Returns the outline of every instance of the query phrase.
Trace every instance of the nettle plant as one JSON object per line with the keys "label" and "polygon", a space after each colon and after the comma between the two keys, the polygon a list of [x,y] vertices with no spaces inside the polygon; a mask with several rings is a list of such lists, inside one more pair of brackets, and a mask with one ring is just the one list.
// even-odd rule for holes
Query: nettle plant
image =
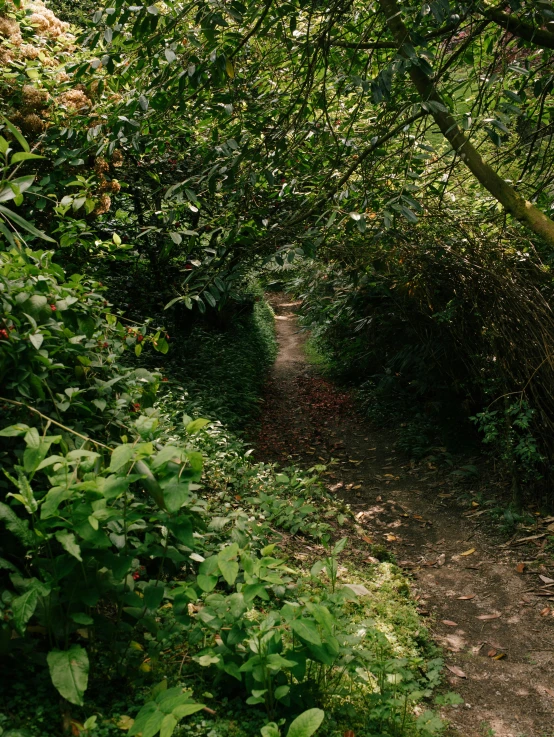
{"label": "nettle plant", "polygon": [[[202,471],[202,456],[186,442],[164,445],[156,441],[157,417],[152,413],[140,416],[134,424],[135,441],[119,444],[113,449],[87,440],[69,452],[61,451],[62,435],[49,433],[53,423],[46,421],[41,429],[18,423],[1,430],[0,437],[14,439],[18,461],[6,475],[12,487],[0,504],[0,519],[3,524],[0,564],[2,568],[0,650],[12,660],[32,651],[44,652],[54,687],[71,703],[82,705],[90,668],[102,669],[107,657],[110,673],[121,674],[133,662],[138,666],[148,655],[139,641],[143,632],[151,635],[158,648],[170,634],[161,632],[156,614],[167,595],[166,588],[173,577],[194,566],[195,552],[203,526],[204,502],[195,494]],[[206,421],[198,419],[187,424],[188,435],[197,432]],[[25,449],[19,447],[23,438]]]}

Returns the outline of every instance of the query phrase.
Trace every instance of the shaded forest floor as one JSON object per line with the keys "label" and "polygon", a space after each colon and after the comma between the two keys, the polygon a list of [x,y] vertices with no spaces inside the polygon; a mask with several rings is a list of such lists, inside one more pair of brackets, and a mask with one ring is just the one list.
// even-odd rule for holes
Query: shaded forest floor
{"label": "shaded forest floor", "polygon": [[327,466],[323,476],[328,490],[349,505],[355,517],[357,537],[350,546],[365,548],[367,565],[372,565],[371,552],[389,550],[410,578],[419,610],[435,641],[444,648],[447,686],[465,698],[463,707],[443,709],[452,733],[461,737],[551,737],[554,733],[554,553],[547,545],[549,538],[546,525],[554,520],[543,519],[532,530],[520,530],[509,540],[501,537],[479,505],[475,483],[470,486],[424,462],[416,465],[395,449],[395,433],[375,429],[357,415],[352,397],[320,375],[308,361],[303,347],[307,336],[300,331],[295,313],[298,304],[282,293],[269,298],[275,311],[279,352],[265,391],[261,430],[256,442],[256,457],[260,460],[310,467],[319,464]]}

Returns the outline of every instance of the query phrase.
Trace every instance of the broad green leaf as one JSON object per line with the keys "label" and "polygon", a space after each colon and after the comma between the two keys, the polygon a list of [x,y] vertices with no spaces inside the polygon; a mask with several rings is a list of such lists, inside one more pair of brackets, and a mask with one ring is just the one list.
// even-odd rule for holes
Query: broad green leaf
{"label": "broad green leaf", "polygon": [[292,722],[287,733],[287,737],[311,737],[317,730],[320,726],[324,718],[324,711],[320,709],[314,708],[304,712]]}
{"label": "broad green leaf", "polygon": [[233,560],[237,556],[239,549],[237,544],[234,543],[226,547],[218,553],[217,560],[219,569],[224,578],[229,585],[233,585],[238,574],[239,566],[237,562]]}
{"label": "broad green leaf", "polygon": [[67,530],[60,530],[55,533],[56,538],[67,552],[81,562],[82,560],[80,547],[76,541],[75,534]]}
{"label": "broad green leaf", "polygon": [[269,595],[266,588],[263,584],[257,583],[259,584],[247,584],[243,586],[242,591],[246,603],[250,603],[257,596],[266,601],[269,600]]}
{"label": "broad green leaf", "polygon": [[173,714],[169,714],[164,717],[161,725],[160,732],[160,737],[171,737],[178,723],[177,718]]}
{"label": "broad green leaf", "polygon": [[31,588],[20,596],[16,598],[12,601],[11,606],[15,626],[20,635],[24,636],[25,630],[25,626],[35,611],[38,601],[39,595],[37,589]]}
{"label": "broad green leaf", "polygon": [[46,157],[28,152],[17,152],[12,155],[11,160],[11,164],[16,163],[32,159],[43,159]]}
{"label": "broad green leaf", "polygon": [[14,437],[24,435],[29,430],[29,426],[22,424],[16,424],[5,428],[0,431],[0,437]]}
{"label": "broad green leaf", "polygon": [[82,706],[84,704],[83,697],[88,685],[89,659],[86,650],[78,645],[73,645],[68,651],[53,650],[48,653],[47,660],[52,682],[61,695],[71,703]]}
{"label": "broad green leaf", "polygon": [[287,685],[284,685],[277,687],[274,692],[275,698],[279,700],[284,698],[288,695],[290,691],[290,687]]}
{"label": "broad green leaf", "polygon": [[198,585],[201,590],[207,593],[211,592],[217,584],[218,580],[218,576],[208,576],[203,574],[199,574],[196,579]]}
{"label": "broad green leaf", "polygon": [[129,462],[130,462],[134,455],[135,451],[133,446],[129,444],[124,444],[116,446],[112,453],[110,464],[108,471],[115,472],[119,470]]}
{"label": "broad green leaf", "polygon": [[153,584],[148,586],[144,590],[144,596],[143,600],[145,607],[152,610],[157,609],[160,605],[163,599],[164,593],[164,587],[162,583],[157,585]]}
{"label": "broad green leaf", "polygon": [[160,508],[165,509],[165,502],[163,492],[158,482],[150,469],[143,460],[135,462],[135,469],[142,477],[141,482],[144,488],[154,500]]}
{"label": "broad green leaf", "polygon": [[196,713],[204,708],[204,704],[194,703],[187,704],[183,704],[173,709],[172,714],[179,720],[184,717]]}
{"label": "broad green leaf", "polygon": [[33,534],[29,529],[29,524],[27,520],[21,520],[7,504],[0,502],[0,520],[4,522],[7,529],[21,541],[25,545],[32,545]]}
{"label": "broad green leaf", "polygon": [[186,432],[191,435],[197,432],[211,422],[207,419],[202,418],[198,418],[190,422],[186,427]]}
{"label": "broad green leaf", "polygon": [[94,619],[85,613],[70,613],[70,618],[76,623],[84,626],[88,626],[94,624]]}
{"label": "broad green leaf", "polygon": [[280,737],[280,730],[277,724],[272,721],[261,728],[262,737]]}
{"label": "broad green leaf", "polygon": [[310,620],[304,619],[294,619],[290,624],[293,631],[297,636],[306,641],[315,645],[321,645],[321,639],[317,630],[315,623]]}
{"label": "broad green leaf", "polygon": [[[24,192],[32,185],[35,179],[34,175],[23,177],[19,177],[10,181],[7,186],[0,191],[0,202],[3,202],[15,199],[17,194]],[[17,154],[19,155],[28,156],[28,154]]]}
{"label": "broad green leaf", "polygon": [[38,350],[40,349],[44,340],[44,336],[40,333],[34,333],[29,336],[30,341],[34,347]]}

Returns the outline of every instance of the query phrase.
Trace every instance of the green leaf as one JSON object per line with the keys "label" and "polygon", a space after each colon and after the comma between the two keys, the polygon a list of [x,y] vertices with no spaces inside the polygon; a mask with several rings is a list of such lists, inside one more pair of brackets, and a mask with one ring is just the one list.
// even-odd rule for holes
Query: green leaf
{"label": "green leaf", "polygon": [[48,236],[43,232],[39,230],[33,225],[16,213],[4,206],[0,204],[0,213],[4,214],[5,217],[21,227],[22,228],[33,235],[49,242],[55,243],[56,241]]}
{"label": "green leaf", "polygon": [[257,596],[266,601],[269,600],[269,595],[266,586],[260,583],[254,584],[247,584],[243,586],[242,591],[244,599],[247,604],[251,602]]}
{"label": "green leaf", "polygon": [[74,533],[67,530],[60,530],[55,533],[55,536],[58,541],[67,552],[78,560],[82,562],[81,551],[80,547],[77,543]]}
{"label": "green leaf", "polygon": [[261,728],[262,737],[280,737],[280,731],[278,726],[275,722],[270,722]]}
{"label": "green leaf", "polygon": [[26,624],[33,614],[37,606],[39,595],[36,588],[31,588],[23,594],[12,601],[11,606],[15,626],[20,635],[24,636]]}
{"label": "green leaf", "polygon": [[199,711],[204,708],[204,704],[192,703],[180,705],[173,709],[172,714],[178,719],[188,716]]}
{"label": "green leaf", "polygon": [[0,520],[3,520],[8,530],[13,534],[25,545],[32,545],[33,534],[29,529],[29,524],[27,520],[20,519],[7,504],[0,502]]}
{"label": "green leaf", "polygon": [[16,152],[11,158],[11,164],[28,160],[33,159],[43,159],[46,157],[27,152]]}
{"label": "green leaf", "polygon": [[229,585],[233,585],[238,574],[239,568],[238,563],[233,560],[238,553],[238,545],[234,542],[232,545],[228,546],[219,552],[217,556],[217,560],[219,569],[224,578]]}
{"label": "green leaf", "polygon": [[82,706],[84,703],[83,696],[88,684],[89,660],[86,650],[78,645],[74,645],[68,651],[53,650],[48,653],[47,660],[52,682],[61,695],[71,703]]}
{"label": "green leaf", "polygon": [[315,645],[321,645],[321,640],[315,624],[313,621],[305,619],[294,619],[290,624],[293,631],[297,636],[306,641]]}
{"label": "green leaf", "polygon": [[324,716],[324,711],[320,709],[314,708],[304,712],[292,722],[287,733],[287,737],[310,737],[315,733],[322,723]]}
{"label": "green leaf", "polygon": [[39,350],[44,340],[44,336],[40,333],[34,333],[29,336],[30,341],[34,347],[38,350]]}
{"label": "green leaf", "polygon": [[30,146],[20,132],[6,117],[2,115],[1,118],[2,121],[14,136],[26,153],[30,151]]}
{"label": "green leaf", "polygon": [[143,476],[141,482],[144,488],[154,500],[160,508],[165,509],[165,502],[163,492],[158,482],[150,469],[143,460],[135,462],[135,470]]}
{"label": "green leaf", "polygon": [[94,624],[94,619],[85,613],[70,613],[70,618],[76,623],[84,626],[88,626]]}
{"label": "green leaf", "polygon": [[129,462],[130,462],[134,455],[134,447],[129,444],[123,444],[117,446],[112,453],[110,464],[108,471],[115,472],[119,470]]}
{"label": "green leaf", "polygon": [[[9,181],[7,186],[0,191],[0,203],[14,199],[16,195],[25,191],[32,185],[35,179],[35,175],[28,175],[30,176],[20,177]],[[20,154],[24,156],[28,154]]]}
{"label": "green leaf", "polygon": [[160,730],[160,737],[171,737],[178,723],[178,721],[173,714],[169,714],[164,717]]}
{"label": "green leaf", "polygon": [[[21,494],[17,496],[24,505],[26,510],[30,515],[38,510],[38,504],[34,496],[32,489],[26,476],[20,466],[16,466],[18,476],[17,485],[21,493]],[[25,451],[26,454],[29,451]]]}
{"label": "green leaf", "polygon": [[144,604],[147,609],[155,610],[159,607],[163,599],[164,593],[164,586],[152,584],[146,587],[144,591]]}
{"label": "green leaf", "polygon": [[218,580],[218,576],[208,576],[203,574],[199,574],[196,579],[198,585],[201,590],[207,593],[211,592],[217,584]]}
{"label": "green leaf", "polygon": [[291,688],[287,685],[283,685],[276,688],[274,694],[276,699],[279,700],[285,698],[288,694]]}
{"label": "green leaf", "polygon": [[29,430],[29,426],[22,424],[16,424],[5,428],[0,431],[0,437],[14,437],[24,435]]}
{"label": "green leaf", "polygon": [[187,434],[191,435],[196,433],[208,424],[209,424],[210,420],[202,418],[198,418],[191,422],[186,426],[186,430]]}
{"label": "green leaf", "polygon": [[205,300],[206,300],[211,307],[215,307],[216,305],[216,301],[214,297],[210,292],[206,291],[204,291],[203,295]]}

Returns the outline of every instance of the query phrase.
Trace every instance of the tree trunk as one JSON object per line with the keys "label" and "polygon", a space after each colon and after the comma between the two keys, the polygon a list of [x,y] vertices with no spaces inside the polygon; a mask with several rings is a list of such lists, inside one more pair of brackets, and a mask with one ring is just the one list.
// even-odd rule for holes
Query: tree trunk
{"label": "tree trunk", "polygon": [[[554,246],[554,222],[530,202],[526,200],[485,161],[465,135],[442,99],[430,77],[413,62],[409,70],[410,76],[423,102],[432,102],[440,104],[440,109],[435,106],[430,112],[442,133],[452,146],[463,162],[481,184],[513,217]],[[410,43],[409,32],[401,17],[401,12],[396,0],[379,0],[380,7],[386,18],[387,24],[397,45],[400,54],[408,58],[404,45]]]}

